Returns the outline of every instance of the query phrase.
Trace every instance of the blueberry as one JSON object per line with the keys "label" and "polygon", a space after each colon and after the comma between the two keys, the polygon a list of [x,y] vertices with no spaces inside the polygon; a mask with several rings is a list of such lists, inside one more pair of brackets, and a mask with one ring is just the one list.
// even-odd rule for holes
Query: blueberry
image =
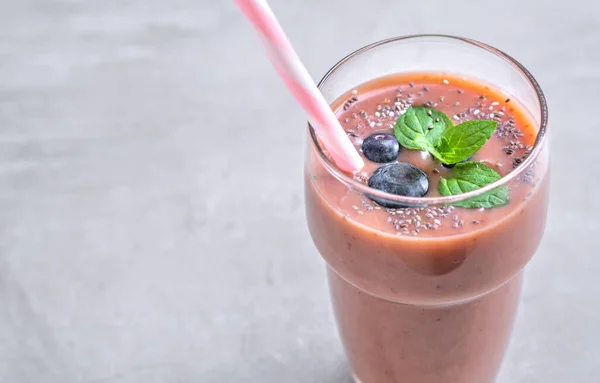
{"label": "blueberry", "polygon": [[[371,175],[368,181],[368,186],[388,193],[404,196],[415,197],[422,197],[427,193],[429,186],[429,182],[426,174],[418,168],[408,163],[402,162],[398,163],[387,164],[380,167]],[[380,198],[373,196],[367,196],[384,207],[392,208],[405,207],[406,205],[390,200]]]}
{"label": "blueberry", "polygon": [[382,133],[375,133],[365,139],[362,145],[362,150],[366,158],[377,163],[385,163],[393,161],[397,159],[400,149],[399,143],[393,135]]}

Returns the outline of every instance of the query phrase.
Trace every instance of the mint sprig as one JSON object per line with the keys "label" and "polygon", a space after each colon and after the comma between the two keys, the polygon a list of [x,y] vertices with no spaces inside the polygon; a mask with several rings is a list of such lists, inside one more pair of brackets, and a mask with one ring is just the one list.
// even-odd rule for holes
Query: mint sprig
{"label": "mint sprig", "polygon": [[[452,178],[440,178],[439,191],[442,196],[452,196],[469,192],[483,187],[500,179],[501,176],[482,162],[473,161],[456,164],[452,171]],[[451,205],[468,208],[491,208],[508,204],[509,200],[508,186],[502,186],[475,197],[469,198],[465,200],[452,203]]]}
{"label": "mint sprig", "polygon": [[477,120],[467,121],[455,126],[445,113],[429,108],[423,107],[411,107],[398,119],[394,127],[394,134],[401,145],[405,148],[430,152],[438,160],[448,165],[456,164],[467,159],[479,150],[492,135],[497,126],[497,122],[488,120]]}
{"label": "mint sprig", "polygon": [[[463,162],[476,153],[491,137],[497,126],[497,122],[488,120],[476,120],[466,121],[455,126],[447,115],[440,111],[425,107],[411,107],[398,119],[394,127],[394,133],[396,138],[402,146],[408,149],[419,150],[428,152],[441,162],[448,165],[456,164],[453,169],[451,178],[440,178],[439,190],[442,196],[451,196],[469,192],[483,187],[500,179],[500,175],[483,163],[474,161]],[[452,205],[468,208],[490,208],[507,204],[509,200],[508,186],[502,186],[476,197],[453,203]]]}

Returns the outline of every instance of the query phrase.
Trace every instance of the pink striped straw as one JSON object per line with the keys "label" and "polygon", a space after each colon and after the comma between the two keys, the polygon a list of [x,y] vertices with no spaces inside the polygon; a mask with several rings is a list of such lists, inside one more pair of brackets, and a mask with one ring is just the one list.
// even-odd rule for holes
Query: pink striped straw
{"label": "pink striped straw", "polygon": [[245,15],[261,35],[270,60],[292,94],[307,114],[309,121],[329,152],[337,166],[343,170],[352,172],[360,170],[364,164],[362,159],[340,124],[335,115],[298,57],[270,8],[265,0],[234,0]]}

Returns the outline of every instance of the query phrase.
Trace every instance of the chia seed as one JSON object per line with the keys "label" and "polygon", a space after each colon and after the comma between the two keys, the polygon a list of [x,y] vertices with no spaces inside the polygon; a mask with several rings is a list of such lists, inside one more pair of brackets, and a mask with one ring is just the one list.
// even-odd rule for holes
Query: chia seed
{"label": "chia seed", "polygon": [[522,163],[522,159],[520,158],[515,158],[513,161],[513,166],[516,167],[521,163]]}

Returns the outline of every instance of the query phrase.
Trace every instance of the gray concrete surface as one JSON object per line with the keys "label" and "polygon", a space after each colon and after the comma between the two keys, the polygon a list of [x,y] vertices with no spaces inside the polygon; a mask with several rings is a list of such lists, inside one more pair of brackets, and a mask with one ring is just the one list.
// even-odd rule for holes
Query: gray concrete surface
{"label": "gray concrete surface", "polygon": [[[312,245],[305,227],[302,195],[303,117],[261,53],[258,40],[228,0],[114,0],[92,1],[58,0],[0,0],[0,383],[160,383],[289,382],[347,383],[349,378],[329,306],[323,264]],[[380,0],[272,0],[273,7],[314,77],[319,77],[336,60],[354,48],[391,35],[436,32],[470,36],[504,49],[527,65],[542,83],[550,102],[553,137],[553,200],[546,238],[530,268],[514,337],[498,383],[597,383],[600,360],[600,284],[598,280],[598,178],[595,170],[600,134],[597,112],[600,81],[600,2],[577,0],[555,4],[528,0],[427,2]]]}

